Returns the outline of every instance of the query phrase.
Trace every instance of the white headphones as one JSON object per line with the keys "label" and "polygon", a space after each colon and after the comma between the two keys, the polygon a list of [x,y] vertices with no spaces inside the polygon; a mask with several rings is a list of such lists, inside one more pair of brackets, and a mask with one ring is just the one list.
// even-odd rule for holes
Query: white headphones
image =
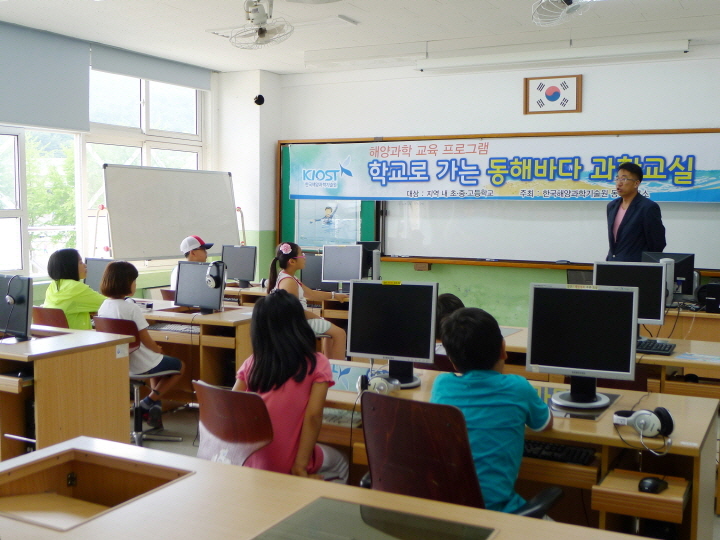
{"label": "white headphones", "polygon": [[[620,426],[625,425],[630,426],[639,434],[641,443],[644,448],[656,455],[665,455],[669,450],[672,444],[670,436],[674,428],[674,422],[672,417],[668,410],[663,407],[658,407],[652,411],[645,409],[636,411],[626,410],[616,411],[613,416],[613,423]],[[643,437],[658,437],[659,435],[663,438],[665,445],[665,451],[660,453],[648,448],[643,441]]]}
{"label": "white headphones", "polygon": [[[225,266],[224,262],[220,261],[214,261],[208,265],[206,276],[206,283],[208,287],[213,288],[220,288],[224,281]],[[213,270],[216,268],[218,270]]]}
{"label": "white headphones", "polygon": [[358,378],[357,387],[358,392],[368,391],[380,394],[387,395],[400,390],[401,386],[400,382],[394,378],[378,376],[374,376],[368,380],[367,376],[364,375]]}

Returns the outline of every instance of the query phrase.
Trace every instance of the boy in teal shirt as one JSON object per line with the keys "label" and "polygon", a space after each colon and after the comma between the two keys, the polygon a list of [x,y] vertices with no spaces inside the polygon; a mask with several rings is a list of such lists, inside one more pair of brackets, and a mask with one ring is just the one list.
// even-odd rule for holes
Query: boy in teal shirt
{"label": "boy in teal shirt", "polygon": [[477,308],[464,308],[456,311],[446,318],[442,325],[443,344],[451,361],[459,373],[444,373],[435,378],[430,401],[459,407],[465,417],[470,444],[485,505],[490,510],[513,512],[526,502],[514,489],[523,453],[525,425],[536,431],[552,428],[552,414],[527,380],[519,375],[506,375],[502,373],[506,357],[505,343],[497,321],[489,313]]}

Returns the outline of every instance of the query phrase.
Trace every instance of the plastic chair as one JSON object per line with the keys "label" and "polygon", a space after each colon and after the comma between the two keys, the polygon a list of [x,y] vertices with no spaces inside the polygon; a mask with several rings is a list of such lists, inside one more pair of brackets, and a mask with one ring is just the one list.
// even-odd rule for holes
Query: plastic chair
{"label": "plastic chair", "polygon": [[[180,374],[178,370],[168,370],[150,375],[130,374],[130,382],[133,388],[133,430],[131,434],[131,441],[138,446],[142,446],[143,441],[181,442],[183,437],[162,435],[156,433],[163,428],[153,428],[143,431],[142,426],[143,411],[140,396],[140,387],[147,386],[146,381],[154,377]],[[133,336],[134,340],[129,345],[129,354],[140,348],[140,339],[137,325],[131,320],[97,317],[93,318],[96,331]]]}
{"label": "plastic chair", "polygon": [[[456,407],[404,399],[365,391],[362,396],[362,422],[369,466],[372,489],[480,508],[485,508],[474,464],[463,413]],[[542,518],[563,492],[557,487],[551,487],[544,490],[515,513],[519,515]]]}
{"label": "plastic chair", "polygon": [[162,299],[168,301],[175,301],[175,299],[176,291],[172,289],[160,289]]}
{"label": "plastic chair", "polygon": [[67,318],[63,310],[58,308],[51,308],[34,306],[32,313],[32,320],[33,324],[62,328],[69,328]]}
{"label": "plastic chair", "polygon": [[273,439],[273,432],[271,420],[264,402],[258,394],[247,392],[239,392],[210,385],[201,381],[193,381],[200,409],[199,422],[200,441],[197,457],[213,461],[242,465],[252,454],[271,443]]}

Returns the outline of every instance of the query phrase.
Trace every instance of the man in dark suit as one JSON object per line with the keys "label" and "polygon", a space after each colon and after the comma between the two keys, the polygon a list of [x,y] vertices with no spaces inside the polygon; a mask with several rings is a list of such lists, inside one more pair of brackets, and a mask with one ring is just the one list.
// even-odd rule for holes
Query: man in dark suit
{"label": "man in dark suit", "polygon": [[641,167],[631,162],[624,162],[618,168],[616,179],[616,190],[619,196],[607,205],[607,215],[609,246],[609,250],[606,260],[614,261],[640,262],[642,251],[662,252],[666,245],[665,232],[659,205],[655,202],[639,194],[638,189],[643,177],[643,172]]}

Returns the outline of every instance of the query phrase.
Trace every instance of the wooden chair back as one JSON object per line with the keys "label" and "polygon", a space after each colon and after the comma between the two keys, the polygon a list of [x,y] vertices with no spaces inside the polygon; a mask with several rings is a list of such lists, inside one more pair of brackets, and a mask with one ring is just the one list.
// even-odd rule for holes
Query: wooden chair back
{"label": "wooden chair back", "polygon": [[129,345],[129,352],[133,352],[140,348],[140,340],[137,326],[134,321],[130,320],[100,317],[96,316],[93,319],[96,331],[116,334],[129,335],[135,339]]}
{"label": "wooden chair back", "polygon": [[162,299],[168,301],[175,301],[176,291],[172,289],[160,289]]}
{"label": "wooden chair back", "polygon": [[63,310],[58,308],[49,308],[34,306],[32,314],[32,320],[33,324],[69,329],[67,318]]}
{"label": "wooden chair back", "polygon": [[480,508],[484,505],[469,443],[464,417],[457,407],[416,401],[366,391],[362,396],[362,421],[372,487],[373,489]]}
{"label": "wooden chair back", "polygon": [[242,465],[252,454],[271,443],[273,439],[272,424],[265,403],[259,395],[251,392],[239,392],[210,385],[201,381],[193,381],[199,405],[200,439],[197,457],[210,460]]}

